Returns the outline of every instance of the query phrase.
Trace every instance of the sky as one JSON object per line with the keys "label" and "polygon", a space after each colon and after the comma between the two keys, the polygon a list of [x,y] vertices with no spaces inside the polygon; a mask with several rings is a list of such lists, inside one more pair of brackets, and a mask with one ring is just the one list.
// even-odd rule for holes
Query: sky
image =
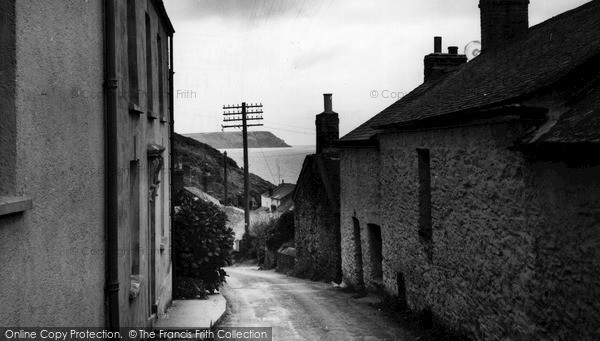
{"label": "sky", "polygon": [[[224,105],[247,103],[263,103],[263,127],[254,127],[250,130],[269,130],[292,145],[315,145],[315,116],[323,111],[323,93],[333,93],[333,108],[340,116],[340,138],[390,105],[423,82],[423,56],[433,52],[433,36],[442,36],[444,52],[450,46],[458,46],[461,54],[468,43],[480,40],[480,22],[478,0],[259,0],[163,0],[176,32],[174,36],[175,100],[175,131],[182,134],[221,131]],[[556,15],[584,4],[590,0],[530,0],[530,27]]]}

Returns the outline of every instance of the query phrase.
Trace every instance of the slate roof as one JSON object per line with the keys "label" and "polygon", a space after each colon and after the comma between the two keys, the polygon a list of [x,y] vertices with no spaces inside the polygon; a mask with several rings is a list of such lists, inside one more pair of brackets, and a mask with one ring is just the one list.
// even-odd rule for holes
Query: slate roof
{"label": "slate roof", "polygon": [[291,200],[289,200],[279,205],[276,209],[277,212],[283,213],[285,212],[294,210],[295,205],[293,201]]}
{"label": "slate roof", "polygon": [[582,101],[561,116],[557,123],[547,132],[540,137],[536,142],[559,143],[600,143],[600,88],[597,88],[594,92],[590,94]]}
{"label": "slate roof", "polygon": [[[530,28],[526,36],[501,49],[489,50],[440,79],[422,85],[356,129],[340,139],[341,144],[352,144],[371,139],[377,132],[392,128],[396,128],[424,121],[450,117],[457,117],[470,112],[518,102],[555,83],[585,62],[600,54],[600,0],[595,0]],[[580,113],[579,109],[574,109],[569,115]],[[571,123],[572,129],[577,126]]]}
{"label": "slate roof", "polygon": [[273,190],[273,194],[269,196],[269,192],[266,192],[261,195],[268,197],[269,197],[276,200],[281,200],[291,194],[292,194],[295,189],[296,185],[292,184],[284,183],[282,183]]}
{"label": "slate roof", "polygon": [[[312,154],[306,156],[302,168],[298,181],[298,186],[302,186],[304,181],[310,181],[309,178],[319,176],[324,185],[327,195],[328,201],[335,213],[339,213],[340,201],[340,162],[339,155],[335,154]],[[294,198],[296,203],[301,198]]]}
{"label": "slate roof", "polygon": [[202,200],[206,202],[210,202],[220,207],[222,205],[218,199],[195,187],[191,187],[187,186],[183,188],[193,195]]}
{"label": "slate roof", "polygon": [[338,143],[343,144],[350,141],[366,141],[372,138],[376,133],[380,131],[379,129],[375,128],[375,123],[379,120],[381,115],[388,115],[393,113],[400,112],[408,105],[422,96],[430,89],[442,81],[447,75],[446,75],[427,83],[422,84],[414,90],[396,102],[386,109],[340,139]]}

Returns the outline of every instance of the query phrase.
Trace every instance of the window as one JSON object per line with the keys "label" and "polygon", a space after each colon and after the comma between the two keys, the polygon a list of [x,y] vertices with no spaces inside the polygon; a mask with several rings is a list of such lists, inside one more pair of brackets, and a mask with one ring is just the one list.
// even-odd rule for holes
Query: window
{"label": "window", "polygon": [[129,176],[130,184],[130,203],[129,207],[131,235],[130,258],[131,256],[131,274],[135,275],[140,273],[140,199],[139,176],[139,160],[130,162]]}
{"label": "window", "polygon": [[407,303],[406,288],[406,282],[403,273],[399,272],[397,274],[397,280],[398,298],[398,302],[401,308],[406,308],[408,307]]}
{"label": "window", "polygon": [[0,216],[22,212],[32,208],[32,200],[25,197],[15,196],[17,188],[16,179],[17,144],[16,105],[15,99],[16,95],[16,34],[15,11],[15,0],[3,1],[0,4],[0,77],[3,83],[0,89]]}
{"label": "window", "polygon": [[369,232],[369,237],[371,265],[371,276],[373,280],[378,281],[383,281],[383,274],[382,263],[383,259],[382,252],[382,241],[381,230],[380,226],[372,224],[368,224]]}
{"label": "window", "polygon": [[[161,233],[161,237],[165,237],[165,204],[165,189],[166,185],[162,185],[164,186],[160,186],[160,219]],[[163,169],[160,174],[160,183],[165,184],[165,166],[163,163]]]}
{"label": "window", "polygon": [[147,98],[147,109],[149,118],[156,118],[153,112],[154,108],[154,100],[153,77],[153,63],[152,44],[151,23],[149,15],[146,12],[145,26],[146,24],[146,67],[147,87],[146,92]]}
{"label": "window", "polygon": [[127,21],[128,43],[129,92],[129,101],[133,105],[130,111],[140,113],[139,104],[139,82],[138,55],[137,32],[137,23],[136,0],[127,0]]}
{"label": "window", "polygon": [[432,241],[432,223],[431,200],[431,181],[430,158],[430,152],[426,149],[417,149],[418,157],[418,163],[419,211],[419,234],[424,241]]}
{"label": "window", "polygon": [[356,278],[357,282],[357,286],[361,287],[364,283],[363,272],[363,266],[362,251],[361,238],[360,223],[357,218],[353,217],[353,230],[354,248],[355,270]]}
{"label": "window", "polygon": [[163,60],[163,52],[162,43],[160,35],[157,35],[157,44],[158,66],[158,79],[159,111],[159,116],[162,122],[164,120],[164,88],[163,79],[164,75]]}

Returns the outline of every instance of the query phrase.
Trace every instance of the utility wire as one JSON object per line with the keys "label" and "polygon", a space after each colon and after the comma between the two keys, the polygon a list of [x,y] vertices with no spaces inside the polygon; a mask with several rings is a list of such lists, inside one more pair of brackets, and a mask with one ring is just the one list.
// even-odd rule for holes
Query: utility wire
{"label": "utility wire", "polygon": [[264,126],[270,129],[272,129],[282,131],[297,133],[301,134],[310,135],[317,135],[314,133],[306,132],[291,130],[279,128],[267,126]]}
{"label": "utility wire", "polygon": [[255,140],[256,138],[257,144],[258,144],[264,160],[268,170],[269,170],[269,172],[273,181],[275,181],[275,179],[271,170],[268,162],[265,155],[262,147],[259,141],[259,140],[255,134],[254,133]]}

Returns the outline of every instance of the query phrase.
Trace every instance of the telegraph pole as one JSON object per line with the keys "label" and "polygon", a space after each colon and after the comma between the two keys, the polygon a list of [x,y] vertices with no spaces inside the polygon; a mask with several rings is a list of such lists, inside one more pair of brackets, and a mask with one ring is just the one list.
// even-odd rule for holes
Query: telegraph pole
{"label": "telegraph pole", "polygon": [[223,166],[224,170],[224,205],[227,206],[229,205],[228,198],[228,178],[227,180],[228,175],[227,152],[224,152],[223,160],[224,164]]}
{"label": "telegraph pole", "polygon": [[[262,126],[264,125],[261,123],[248,124],[248,121],[261,121],[263,112],[263,104],[251,104],[249,105],[244,102],[240,105],[235,105],[223,106],[224,114],[224,122],[235,122],[230,125],[223,124],[221,128],[242,128],[243,136],[244,160],[244,186],[245,230],[246,240],[248,242],[250,221],[249,192],[249,175],[248,152],[247,127]],[[247,249],[250,245],[245,245]]]}

